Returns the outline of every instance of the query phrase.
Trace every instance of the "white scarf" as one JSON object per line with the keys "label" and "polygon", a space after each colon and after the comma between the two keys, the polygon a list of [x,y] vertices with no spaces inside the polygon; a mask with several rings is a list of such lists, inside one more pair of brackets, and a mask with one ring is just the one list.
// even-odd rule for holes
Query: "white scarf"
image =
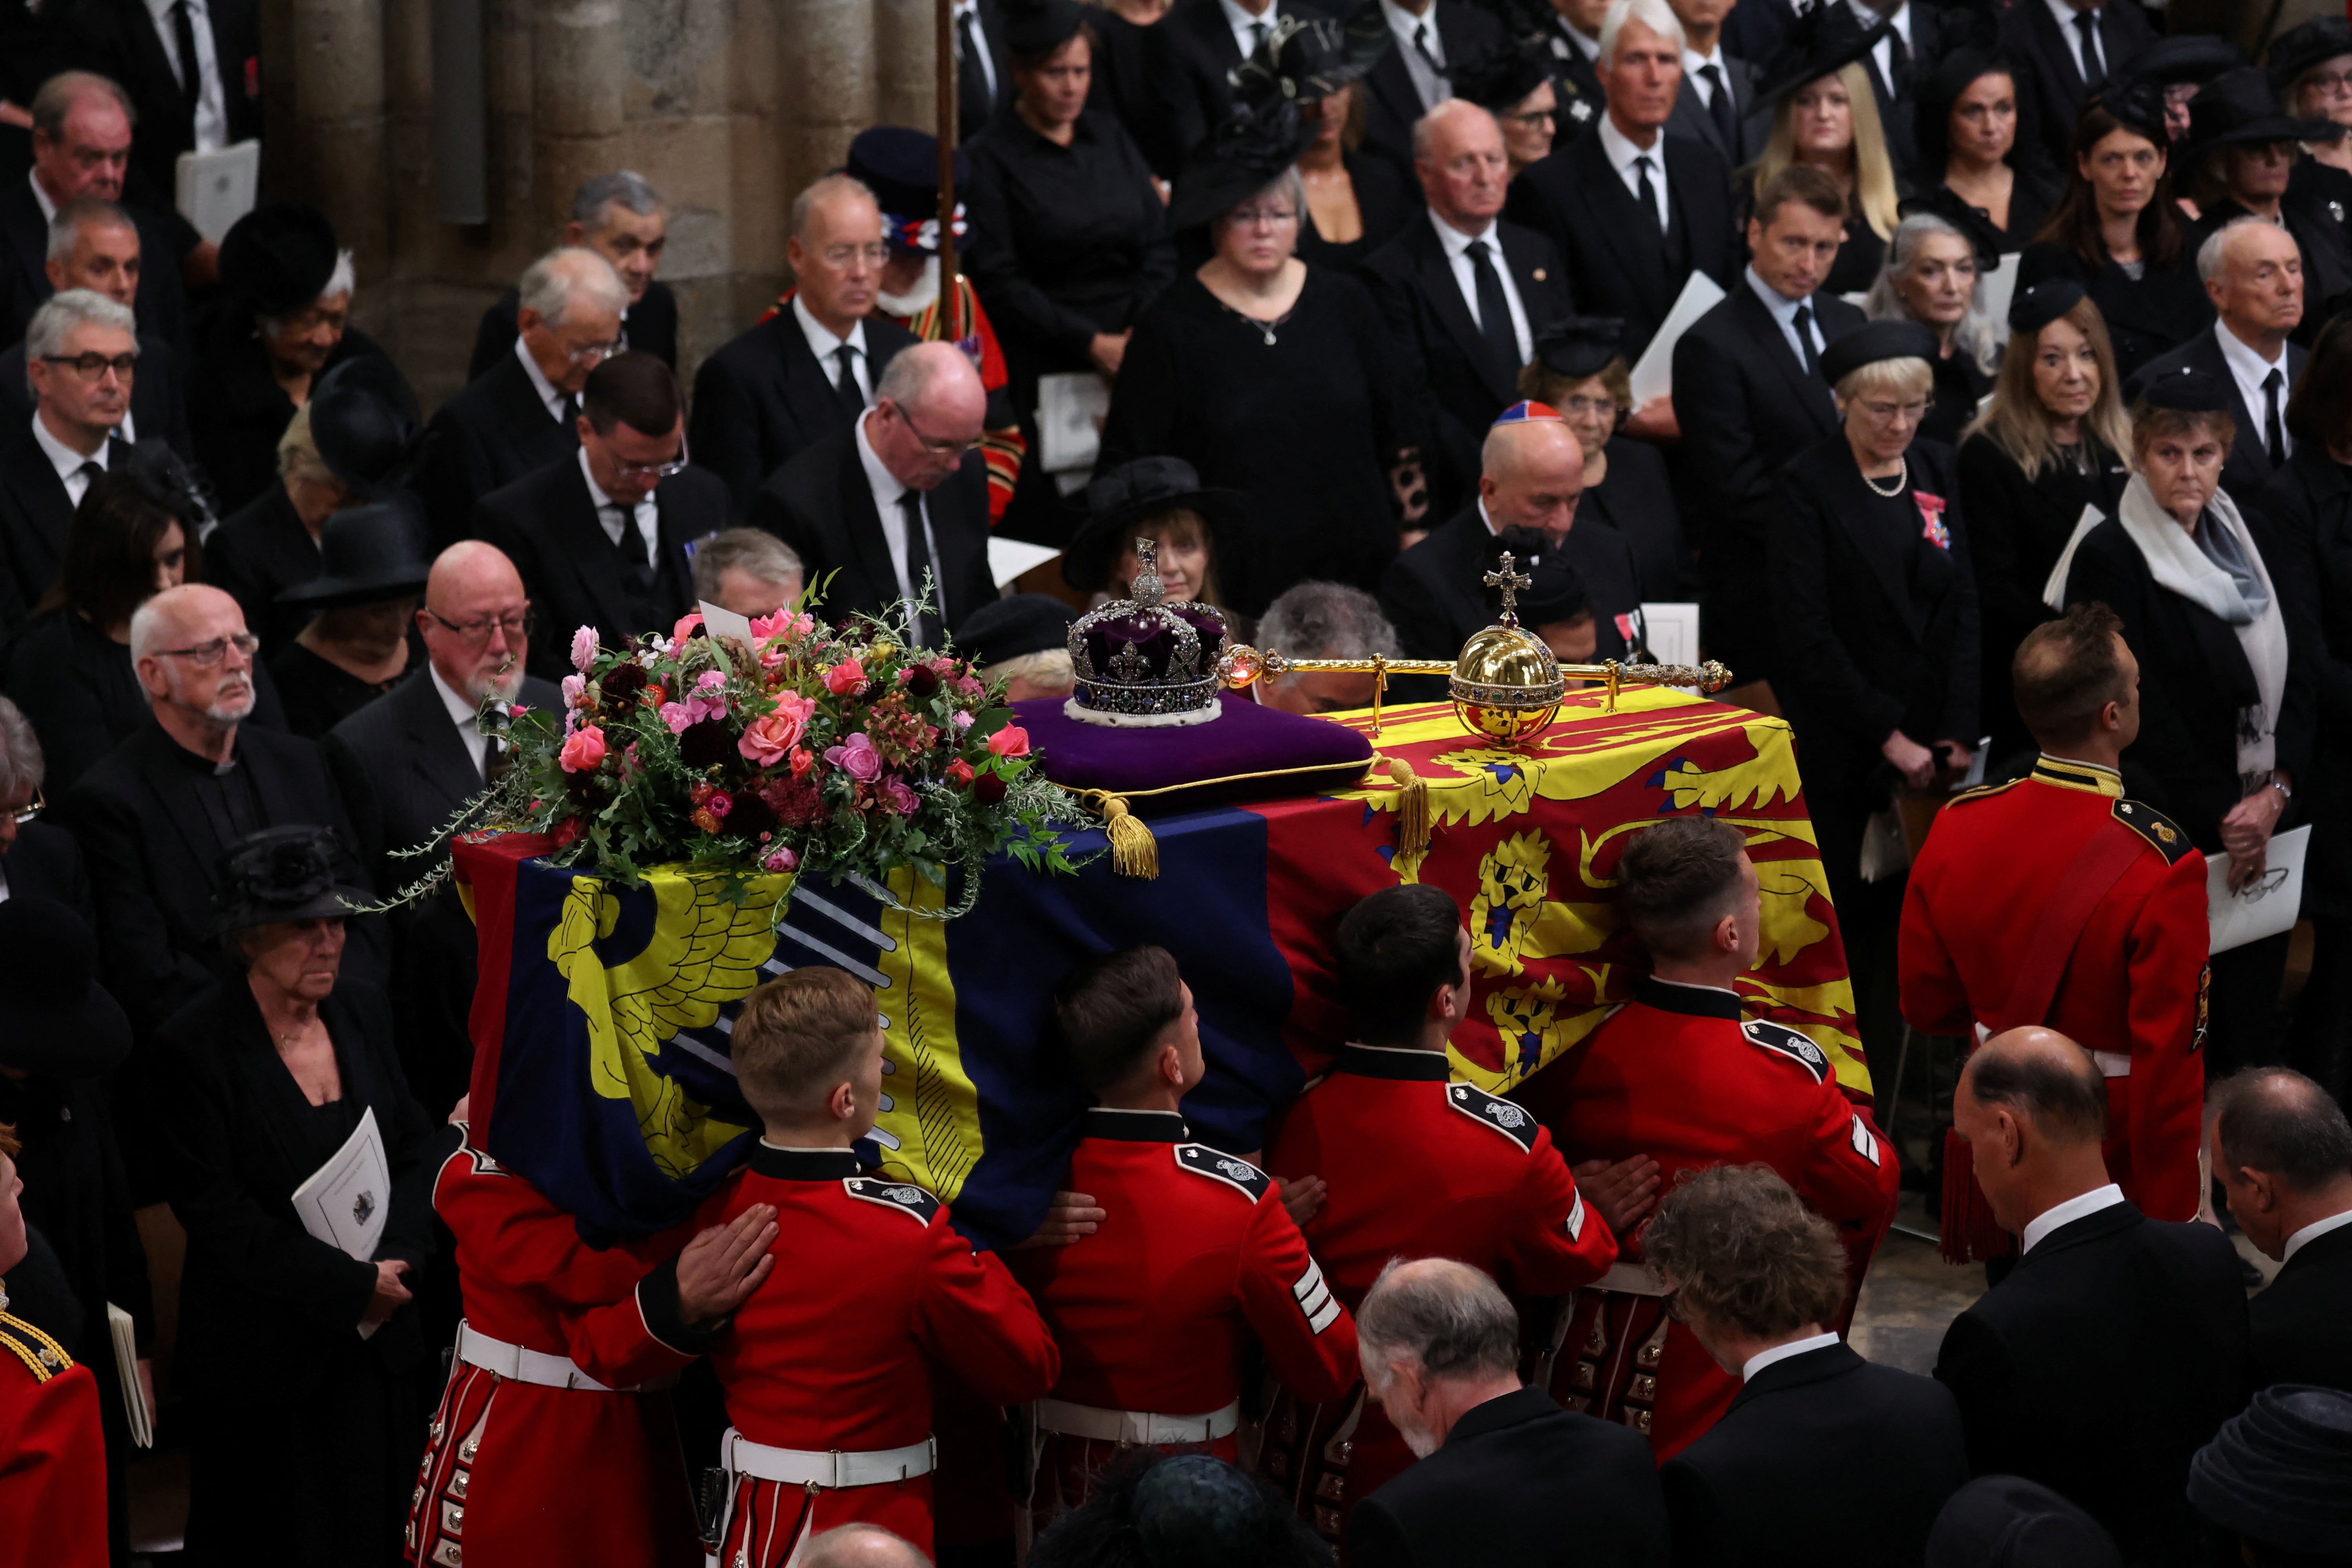
{"label": "white scarf", "polygon": [[[2252,567],[2263,605],[2258,612],[2250,606],[2231,576],[2206,554],[2191,533],[2157,502],[2143,474],[2134,473],[2118,509],[2118,521],[2147,563],[2156,584],[2202,607],[2234,628],[2255,679],[2259,701],[2241,713],[2237,761],[2242,781],[2249,791],[2268,779],[2274,763],[2275,734],[2287,672],[2287,641],[2275,585],[2238,509],[2226,492],[2217,489],[2205,511],[2201,525],[2218,529]],[[2053,609],[2063,609],[2067,580],[2075,551],[2087,533],[2104,519],[2095,507],[2086,507],[2043,589],[2043,602]]]}

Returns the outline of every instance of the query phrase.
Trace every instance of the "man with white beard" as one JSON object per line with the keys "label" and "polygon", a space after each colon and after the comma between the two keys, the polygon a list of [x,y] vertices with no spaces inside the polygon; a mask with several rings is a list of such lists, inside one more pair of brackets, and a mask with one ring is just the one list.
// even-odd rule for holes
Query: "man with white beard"
{"label": "man with white beard", "polygon": [[1493,1279],[1463,1262],[1432,1258],[1390,1263],[1356,1312],[1360,1352],[1368,1390],[1416,1455],[1419,1462],[1358,1503],[1346,1528],[1349,1568],[1402,1568],[1458,1563],[1507,1563],[1520,1568],[1574,1563],[1664,1564],[1669,1552],[1668,1523],[1648,1444],[1630,1428],[1564,1410],[1544,1391],[1520,1383],[1518,1315]]}
{"label": "man with white beard", "polygon": [[[507,555],[491,544],[471,540],[453,545],[435,559],[416,621],[429,659],[397,688],[342,720],[322,743],[350,809],[362,855],[380,889],[396,889],[427,873],[433,859],[395,858],[397,852],[432,842],[460,807],[505,769],[502,742],[478,729],[478,713],[488,700],[559,714],[562,694],[552,683],[523,674],[535,620],[520,575]],[[467,1089],[472,1054],[466,1025],[476,977],[476,934],[453,889],[446,888],[394,913],[391,928],[394,1032],[412,1089],[437,1118]]]}

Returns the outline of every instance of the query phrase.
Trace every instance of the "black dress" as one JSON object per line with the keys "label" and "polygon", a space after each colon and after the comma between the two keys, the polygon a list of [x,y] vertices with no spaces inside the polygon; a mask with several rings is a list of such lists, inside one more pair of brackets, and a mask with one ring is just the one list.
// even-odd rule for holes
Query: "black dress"
{"label": "black dress", "polygon": [[300,519],[282,481],[272,481],[266,489],[226,519],[205,544],[205,579],[237,598],[249,630],[261,638],[260,658],[269,661],[299,634],[315,610],[278,604],[276,595],[285,588],[312,582],[321,570],[318,540]]}
{"label": "black dress", "polygon": [[1939,185],[1931,195],[1937,208],[1951,206],[1972,214],[1990,232],[2001,236],[2000,254],[2019,253],[2033,243],[2041,228],[2058,204],[2062,194],[2058,186],[2039,172],[2012,167],[2012,185],[2007,226],[1993,225],[1989,210],[1968,202],[1948,184]]}
{"label": "black dress", "polygon": [[2142,275],[2137,279],[2111,258],[2092,265],[2071,250],[2052,243],[2031,244],[2021,256],[2016,289],[2019,294],[2051,277],[2067,279],[2081,284],[2101,312],[2114,348],[2118,375],[2126,381],[2149,360],[2184,342],[2213,322],[2214,310],[2196,272],[2193,247],[2185,237],[2181,252],[2170,268],[2159,268],[2151,258],[2143,262]]}
{"label": "black dress", "polygon": [[269,664],[285,708],[287,725],[291,732],[317,741],[341,721],[400,684],[411,667],[406,666],[391,679],[381,682],[364,681],[298,641],[286,645]]}
{"label": "black dress", "polygon": [[1282,590],[1310,576],[1372,589],[1397,549],[1397,524],[1387,474],[1403,448],[1415,444],[1410,405],[1400,397],[1377,308],[1354,279],[1310,267],[1297,300],[1272,333],[1225,307],[1194,277],[1181,279],[1149,312],[1130,344],[1102,436],[1101,470],[1143,456],[1175,456],[1192,463],[1204,485],[1238,489],[1246,500],[1249,532],[1217,562],[1221,585],[1238,608],[1255,616]]}
{"label": "black dress", "polygon": [[1982,373],[1968,352],[1958,347],[1931,364],[1933,405],[1919,426],[1919,437],[1950,446],[1957,445],[1961,430],[1975,417],[1980,400],[1993,389],[1994,378]]}
{"label": "black dress", "polygon": [[[188,395],[190,430],[200,466],[211,479],[219,510],[225,514],[242,507],[278,479],[277,447],[297,408],[275,380],[251,317],[224,309],[203,331]],[[356,327],[349,327],[327,362],[326,370],[362,353],[386,359],[385,369],[397,377],[382,348]]]}
{"label": "black dress", "polygon": [[1887,241],[1877,234],[1857,205],[1851,211],[1845,225],[1845,237],[1829,275],[1822,285],[1822,291],[1839,295],[1867,293],[1883,268]]}
{"label": "black dress", "polygon": [[1340,243],[1324,240],[1307,212],[1302,212],[1296,254],[1312,266],[1354,268],[1412,220],[1420,207],[1418,194],[1410,189],[1401,173],[1387,160],[1360,153],[1344,153],[1341,159],[1354,189],[1364,232],[1356,241]]}
{"label": "black dress", "polygon": [[1626,540],[1634,558],[1641,600],[1647,602],[1695,602],[1699,595],[1696,565],[1685,541],[1664,458],[1656,447],[1619,436],[1606,444],[1607,469],[1601,484],[1586,489],[1577,514],[1579,526],[1589,517],[1607,522]]}

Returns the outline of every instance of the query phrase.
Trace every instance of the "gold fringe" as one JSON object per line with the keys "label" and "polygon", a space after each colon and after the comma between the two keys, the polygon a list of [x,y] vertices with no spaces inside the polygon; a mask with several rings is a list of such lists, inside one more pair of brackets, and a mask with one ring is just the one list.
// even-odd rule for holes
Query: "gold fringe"
{"label": "gold fringe", "polygon": [[1106,797],[1104,809],[1115,874],[1154,880],[1160,874],[1156,840],[1148,826],[1139,817],[1132,814],[1125,799],[1113,795]]}
{"label": "gold fringe", "polygon": [[1399,846],[1402,850],[1413,853],[1424,852],[1430,846],[1432,831],[1428,782],[1417,776],[1405,761],[1392,757],[1388,760],[1389,773],[1402,794],[1399,807]]}

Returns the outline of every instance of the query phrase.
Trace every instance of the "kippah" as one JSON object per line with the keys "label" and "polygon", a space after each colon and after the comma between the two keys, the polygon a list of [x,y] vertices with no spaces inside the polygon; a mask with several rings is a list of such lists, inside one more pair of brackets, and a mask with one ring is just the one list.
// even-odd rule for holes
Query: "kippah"
{"label": "kippah", "polygon": [[2193,413],[2225,412],[2230,408],[2227,390],[2219,379],[2184,365],[2163,374],[2151,376],[2143,384],[2140,398],[2151,407]]}
{"label": "kippah", "polygon": [[1622,353],[1623,321],[1617,317],[1572,317],[1559,322],[1552,332],[1538,341],[1538,358],[1552,374],[1581,380],[1596,375]]}
{"label": "kippah", "polygon": [[2313,1557],[2340,1559],[2352,1554],[2352,1394],[2316,1386],[2281,1384],[2257,1392],[2245,1412],[2229,1421],[2193,1458],[2186,1495],[2194,1508],[2212,1523],[2264,1545]]}
{"label": "kippah", "polygon": [[2085,296],[2084,289],[2074,280],[2060,279],[2042,281],[2017,295],[2011,303],[2007,321],[2014,333],[2036,333],[2049,323],[2068,312]]}
{"label": "kippah", "polygon": [[1893,319],[1871,321],[1835,339],[1821,355],[1822,374],[1833,385],[1864,365],[1883,361],[1915,357],[1931,364],[1939,357],[1940,346],[1933,331],[1921,324],[1906,320]]}
{"label": "kippah", "polygon": [[1522,423],[1546,421],[1565,423],[1563,416],[1549,405],[1532,400],[1523,400],[1506,408],[1494,421],[1496,426]]}

